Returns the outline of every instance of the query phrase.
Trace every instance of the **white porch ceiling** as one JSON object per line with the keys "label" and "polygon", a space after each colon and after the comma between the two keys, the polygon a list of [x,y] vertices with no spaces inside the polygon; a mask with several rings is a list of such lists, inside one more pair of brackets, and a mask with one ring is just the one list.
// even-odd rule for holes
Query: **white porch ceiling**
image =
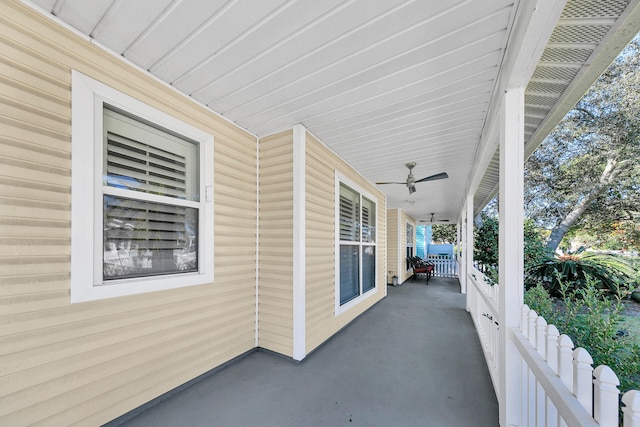
{"label": "white porch ceiling", "polygon": [[[450,179],[417,184],[417,192],[410,196],[403,185],[380,185],[388,197],[388,208],[400,207],[417,219],[429,219],[432,211],[437,219],[457,220],[466,189],[471,186],[483,135],[519,8],[526,0],[126,0],[32,0],[34,4],[147,71],[258,136],[264,136],[302,124],[372,182],[383,181],[404,181],[408,172],[404,164],[414,160],[416,179],[446,171]],[[571,107],[565,100],[586,89],[583,82],[603,71],[586,71],[595,64],[602,67],[595,57],[608,52],[609,62],[639,30],[637,0],[570,0],[527,90],[526,139],[537,147],[549,125]],[[492,161],[475,195],[478,207],[494,192],[497,181],[496,161]],[[625,37],[613,37],[622,28],[628,28]]]}

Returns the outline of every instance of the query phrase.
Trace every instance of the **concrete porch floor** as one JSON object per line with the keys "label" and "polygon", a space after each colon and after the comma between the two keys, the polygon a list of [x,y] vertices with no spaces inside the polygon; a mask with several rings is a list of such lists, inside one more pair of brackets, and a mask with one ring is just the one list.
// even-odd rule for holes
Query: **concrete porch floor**
{"label": "concrete porch floor", "polygon": [[423,280],[409,281],[400,287],[389,287],[387,297],[298,364],[278,355],[262,351],[255,352],[161,402],[122,424],[128,426],[375,426],[498,427],[498,405],[481,349],[470,315],[465,311],[465,297],[460,294],[457,279],[432,278],[426,287]]}

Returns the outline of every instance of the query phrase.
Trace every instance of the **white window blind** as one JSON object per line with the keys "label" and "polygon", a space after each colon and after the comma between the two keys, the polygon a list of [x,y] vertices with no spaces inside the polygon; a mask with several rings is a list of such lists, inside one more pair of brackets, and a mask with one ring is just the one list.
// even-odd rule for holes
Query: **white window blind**
{"label": "white window blind", "polygon": [[198,225],[198,209],[181,201],[194,201],[198,199],[198,143],[174,135],[167,131],[108,108],[104,107],[104,158],[103,191],[104,253],[103,276],[105,280],[185,272],[197,271]]}
{"label": "white window blind", "polygon": [[343,305],[375,287],[376,255],[376,203],[363,196],[357,191],[343,183],[340,183],[339,192],[339,238],[340,242],[339,255],[339,304]]}

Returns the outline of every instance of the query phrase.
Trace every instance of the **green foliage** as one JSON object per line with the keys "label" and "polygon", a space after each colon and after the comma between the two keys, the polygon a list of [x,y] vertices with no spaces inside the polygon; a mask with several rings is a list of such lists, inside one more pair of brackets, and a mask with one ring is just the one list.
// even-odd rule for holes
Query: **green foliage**
{"label": "green foliage", "polygon": [[454,244],[457,242],[457,226],[454,224],[432,224],[432,240],[435,242],[441,241],[445,243]]}
{"label": "green foliage", "polygon": [[539,229],[536,225],[533,219],[528,218],[524,220],[524,264],[525,270],[529,267],[541,263],[544,259],[548,258],[548,252],[545,246],[544,239]]}
{"label": "green foliage", "polygon": [[[497,274],[498,262],[499,254],[498,249],[499,227],[499,222],[497,217],[487,215],[482,213],[482,226],[475,229],[474,238],[474,259],[489,269],[484,273],[497,283]],[[525,219],[523,231],[524,235],[524,261],[525,269],[530,266],[541,263],[546,257],[546,251],[543,238],[539,230],[535,225],[534,221],[530,219]]]}
{"label": "green foliage", "polygon": [[537,314],[545,318],[549,322],[554,323],[556,316],[554,304],[547,290],[542,285],[538,284],[525,292],[524,299],[524,303],[528,305],[531,309],[535,310]]}
{"label": "green foliage", "polygon": [[477,261],[486,266],[498,266],[498,262],[499,254],[498,249],[499,227],[498,218],[494,216],[489,216],[483,213],[482,216],[482,225],[474,229],[474,260]]}
{"label": "green foliage", "polygon": [[596,283],[599,289],[605,289],[611,292],[617,292],[622,287],[627,287],[635,275],[635,271],[625,258],[613,254],[603,253],[591,253],[585,252],[585,248],[581,247],[577,252],[570,251],[565,254],[544,259],[540,264],[533,265],[526,270],[525,285],[529,288],[541,283],[552,295],[557,296],[562,293],[562,285],[566,284],[571,291],[583,289],[590,280]]}
{"label": "green foliage", "polygon": [[525,303],[552,324],[556,325],[560,332],[570,336],[575,346],[585,348],[591,355],[594,361],[594,366],[605,364],[612,368],[620,379],[622,392],[632,389],[640,389],[640,360],[635,357],[640,351],[640,346],[624,331],[620,331],[622,306],[620,294],[608,294],[597,288],[590,278],[582,289],[572,289],[565,283],[561,283],[561,299],[555,304],[543,286],[537,286],[530,289],[525,293]]}

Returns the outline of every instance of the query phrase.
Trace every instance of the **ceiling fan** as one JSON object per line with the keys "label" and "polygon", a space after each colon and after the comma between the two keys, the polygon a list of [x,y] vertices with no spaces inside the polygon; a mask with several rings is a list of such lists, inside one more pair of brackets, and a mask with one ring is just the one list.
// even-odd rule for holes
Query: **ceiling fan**
{"label": "ceiling fan", "polygon": [[391,184],[399,184],[406,185],[409,190],[409,194],[413,194],[416,190],[415,183],[430,181],[448,178],[448,174],[444,172],[433,175],[417,180],[415,178],[413,175],[412,169],[416,166],[416,162],[410,162],[405,165],[409,170],[409,174],[405,182],[377,182],[376,185]]}
{"label": "ceiling fan", "polygon": [[421,222],[426,222],[433,223],[434,221],[438,222],[448,222],[451,220],[447,219],[434,219],[435,212],[434,214],[432,211],[430,220],[418,220]]}

